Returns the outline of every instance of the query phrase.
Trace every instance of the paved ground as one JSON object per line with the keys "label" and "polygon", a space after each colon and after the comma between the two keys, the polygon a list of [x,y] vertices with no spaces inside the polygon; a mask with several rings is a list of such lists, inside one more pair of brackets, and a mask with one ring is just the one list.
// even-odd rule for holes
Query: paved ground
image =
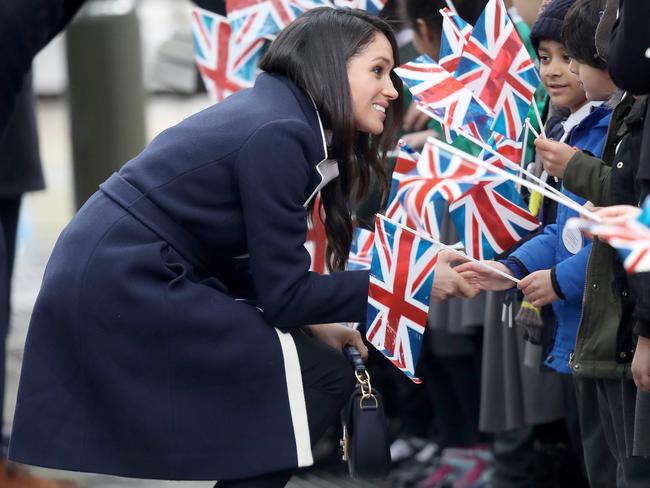
{"label": "paved ground", "polygon": [[[64,100],[49,99],[38,101],[38,120],[41,137],[41,152],[45,167],[48,190],[27,196],[24,201],[19,229],[19,244],[14,279],[13,316],[8,349],[7,396],[5,404],[5,419],[11,420],[15,406],[15,398],[27,326],[46,262],[56,238],[73,213],[71,149],[70,151],[67,105]],[[166,482],[128,479],[39,469],[34,471],[44,477],[74,479],[80,488],[206,488],[214,486],[212,482]],[[148,133],[152,137],[166,127],[207,105],[205,97],[183,98],[157,96],[150,101],[147,111]],[[307,473],[294,477],[289,488],[368,488],[381,486],[376,484],[351,482],[346,476],[336,476],[320,473]],[[5,425],[5,432],[11,428]]]}

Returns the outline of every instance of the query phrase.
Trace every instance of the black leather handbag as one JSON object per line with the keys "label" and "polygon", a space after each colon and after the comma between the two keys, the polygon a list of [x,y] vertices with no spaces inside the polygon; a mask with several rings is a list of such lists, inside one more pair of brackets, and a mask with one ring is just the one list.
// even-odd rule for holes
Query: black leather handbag
{"label": "black leather handbag", "polygon": [[391,463],[387,425],[383,407],[383,401],[379,392],[372,388],[369,376],[359,352],[353,346],[349,346],[343,351],[353,364],[358,385],[342,412],[343,437],[340,442],[343,450],[343,460],[348,463],[350,477],[357,479],[370,479],[385,478],[390,472]]}

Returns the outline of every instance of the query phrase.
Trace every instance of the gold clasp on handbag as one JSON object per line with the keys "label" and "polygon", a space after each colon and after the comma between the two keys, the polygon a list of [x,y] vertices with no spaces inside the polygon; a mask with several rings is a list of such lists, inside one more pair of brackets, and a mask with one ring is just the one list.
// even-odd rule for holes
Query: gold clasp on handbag
{"label": "gold clasp on handbag", "polygon": [[367,371],[365,370],[360,372],[355,370],[355,375],[359,384],[361,395],[359,402],[360,409],[371,408],[370,404],[364,403],[370,400],[374,403],[373,407],[377,409],[379,405],[378,399],[376,397],[373,393],[369,375]]}

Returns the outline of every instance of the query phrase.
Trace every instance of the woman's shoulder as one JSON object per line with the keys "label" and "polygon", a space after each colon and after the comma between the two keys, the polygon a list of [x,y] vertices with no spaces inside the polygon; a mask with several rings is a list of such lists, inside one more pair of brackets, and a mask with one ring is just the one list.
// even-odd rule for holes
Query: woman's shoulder
{"label": "woman's shoulder", "polygon": [[263,127],[277,127],[280,131],[283,125],[302,125],[319,140],[320,128],[314,105],[305,93],[284,77],[262,73],[258,78],[254,86],[231,95],[224,100],[201,111],[187,118],[169,130],[170,135],[190,135],[187,140],[204,141],[209,144],[215,143],[239,146]]}

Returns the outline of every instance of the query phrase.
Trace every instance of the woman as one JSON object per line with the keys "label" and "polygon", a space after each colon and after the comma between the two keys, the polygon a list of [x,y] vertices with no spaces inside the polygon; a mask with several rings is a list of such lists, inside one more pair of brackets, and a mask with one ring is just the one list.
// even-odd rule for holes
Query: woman
{"label": "woman", "polygon": [[[310,259],[304,247],[308,207],[319,188],[327,216],[328,254],[333,271],[342,270],[350,248],[352,188],[364,191],[372,170],[386,183],[382,163],[399,121],[401,84],[391,70],[397,61],[395,39],[386,23],[359,10],[312,9],[283,31],[269,49],[260,66],[263,71],[255,85],[163,132],[138,156],[100,186],[62,234],[52,254],[30,324],[9,457],[28,464],[143,478],[172,479],[220,479],[220,487],[284,486],[295,468],[312,464],[311,446],[336,416],[353,386],[353,372],[337,349],[349,343],[366,352],[358,333],[340,325],[322,323],[365,320],[368,272],[335,272],[325,277],[308,271]],[[465,283],[449,269],[442,272],[434,296],[446,296]],[[308,328],[318,341],[301,332]]]}

